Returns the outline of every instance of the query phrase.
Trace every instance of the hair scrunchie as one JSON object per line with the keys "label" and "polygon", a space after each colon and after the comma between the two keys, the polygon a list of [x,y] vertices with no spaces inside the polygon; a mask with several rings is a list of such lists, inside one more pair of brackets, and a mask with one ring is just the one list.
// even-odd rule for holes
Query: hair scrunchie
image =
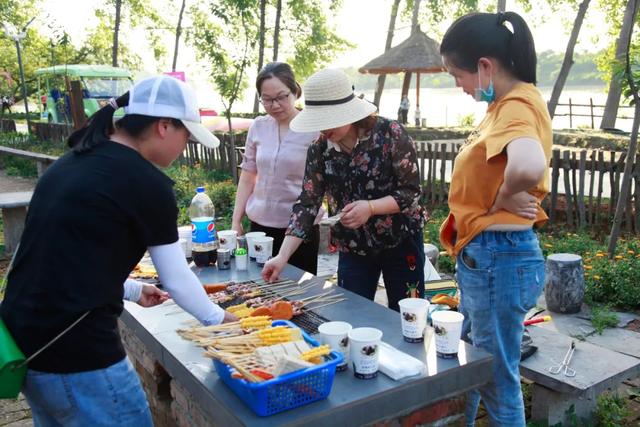
{"label": "hair scrunchie", "polygon": [[108,102],[111,107],[115,110],[118,110],[120,108],[117,103],[116,99],[112,97],[113,98],[110,98]]}
{"label": "hair scrunchie", "polygon": [[504,12],[500,11],[497,14],[497,24],[499,25],[503,25],[506,20],[507,22],[507,18]]}

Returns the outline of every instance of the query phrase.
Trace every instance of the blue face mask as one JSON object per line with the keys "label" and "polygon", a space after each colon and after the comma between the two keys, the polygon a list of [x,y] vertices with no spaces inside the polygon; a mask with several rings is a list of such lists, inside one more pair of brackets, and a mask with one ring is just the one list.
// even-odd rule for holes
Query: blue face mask
{"label": "blue face mask", "polygon": [[495,93],[492,79],[490,76],[490,82],[487,90],[483,90],[480,78],[480,71],[478,66],[478,86],[475,90],[474,99],[479,102],[483,101],[488,103],[492,103],[495,99]]}

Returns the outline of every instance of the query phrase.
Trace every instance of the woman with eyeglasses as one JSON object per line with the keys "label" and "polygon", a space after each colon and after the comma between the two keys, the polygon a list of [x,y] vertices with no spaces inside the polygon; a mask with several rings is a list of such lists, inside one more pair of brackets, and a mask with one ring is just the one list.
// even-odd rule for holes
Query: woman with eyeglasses
{"label": "woman with eyeglasses", "polygon": [[[251,223],[251,231],[264,231],[266,235],[274,238],[273,253],[278,253],[288,225],[292,207],[300,194],[305,168],[307,149],[319,136],[319,132],[295,132],[290,129],[289,123],[299,112],[295,107],[295,102],[301,95],[302,91],[289,64],[278,62],[271,62],[264,66],[256,78],[256,87],[262,104],[267,114],[256,119],[248,131],[232,220],[232,228],[240,235],[244,234],[242,219],[246,214]],[[309,240],[299,247],[290,259],[289,263],[313,274],[317,274],[317,260],[319,241],[319,228],[318,223],[324,212],[318,214]]]}

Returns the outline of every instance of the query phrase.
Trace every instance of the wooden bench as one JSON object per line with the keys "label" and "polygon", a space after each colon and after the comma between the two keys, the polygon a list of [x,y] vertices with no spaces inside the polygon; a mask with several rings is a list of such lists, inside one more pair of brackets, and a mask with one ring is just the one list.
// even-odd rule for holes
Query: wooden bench
{"label": "wooden bench", "polygon": [[37,169],[38,177],[42,176],[42,175],[48,166],[58,159],[58,157],[39,153],[31,152],[23,150],[12,148],[4,146],[0,146],[0,154],[4,154],[13,155],[29,159],[36,161],[37,165]]}
{"label": "wooden bench", "polygon": [[4,231],[5,254],[12,254],[20,241],[24,229],[27,209],[33,194],[31,191],[23,192],[0,193],[0,207],[2,210],[3,225]]}
{"label": "wooden bench", "polygon": [[[528,330],[538,351],[520,364],[520,372],[523,377],[533,382],[531,420],[545,422],[549,425],[561,424],[570,425],[569,415],[572,405],[578,419],[591,420],[597,405],[597,397],[603,392],[611,388],[615,389],[623,380],[640,375],[640,359],[626,355],[540,327],[530,326]],[[554,375],[549,372],[550,366],[560,365],[573,339],[576,344],[576,349],[569,365],[576,373],[575,377],[568,377],[561,373]]]}

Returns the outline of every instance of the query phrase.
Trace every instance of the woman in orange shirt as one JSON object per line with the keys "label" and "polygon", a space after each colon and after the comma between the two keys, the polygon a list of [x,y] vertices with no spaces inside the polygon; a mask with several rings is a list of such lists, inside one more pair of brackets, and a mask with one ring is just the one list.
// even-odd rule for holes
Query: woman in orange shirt
{"label": "woman in orange shirt", "polygon": [[450,214],[441,228],[441,241],[449,253],[457,257],[457,277],[461,293],[461,307],[472,344],[493,354],[493,381],[469,395],[467,411],[468,425],[473,425],[479,400],[481,396],[493,425],[524,426],[525,420],[519,373],[520,348],[525,314],[535,305],[544,283],[544,259],[533,227],[541,225],[547,218],[539,204],[548,192],[548,166],[552,143],[551,121],[544,101],[536,86],[536,58],[534,42],[526,22],[513,11],[499,14],[475,13],[461,17],[449,28],[442,41],[441,50],[445,66],[465,93],[488,103],[486,116],[463,145],[455,163],[449,197]]}

